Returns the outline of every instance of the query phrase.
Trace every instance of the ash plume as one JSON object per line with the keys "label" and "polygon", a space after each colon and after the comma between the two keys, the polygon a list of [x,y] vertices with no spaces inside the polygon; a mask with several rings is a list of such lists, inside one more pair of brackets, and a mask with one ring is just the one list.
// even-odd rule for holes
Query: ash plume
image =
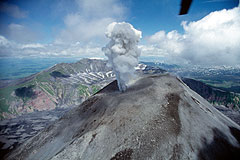
{"label": "ash plume", "polygon": [[138,65],[138,56],[139,58],[141,52],[137,45],[141,37],[141,31],[136,30],[131,24],[123,22],[119,23],[113,22],[107,28],[106,34],[105,32],[106,37],[110,39],[110,42],[104,47],[102,49],[105,54],[108,58],[108,64],[111,68],[112,66],[113,71],[115,74],[117,79],[119,90],[122,92],[124,92],[132,81],[136,78],[135,71],[134,67]]}

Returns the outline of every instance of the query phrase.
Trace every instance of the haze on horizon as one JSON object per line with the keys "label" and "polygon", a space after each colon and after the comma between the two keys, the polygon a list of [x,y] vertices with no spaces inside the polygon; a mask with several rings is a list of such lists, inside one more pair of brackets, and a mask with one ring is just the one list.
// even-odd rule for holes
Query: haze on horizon
{"label": "haze on horizon", "polygon": [[18,1],[12,0],[0,2],[0,57],[104,57],[104,53],[100,50],[108,41],[104,35],[109,24],[113,22],[120,22],[124,21],[132,24],[137,29],[142,31],[143,37],[140,43],[141,55],[144,58],[160,59],[165,62],[179,64],[218,65],[239,65],[240,57],[240,9],[238,0],[212,0],[194,1],[187,15],[179,16],[180,0],[174,0],[170,1],[166,0],[161,1],[153,0],[149,1],[145,0],[141,1],[133,0],[73,0],[69,1],[61,0]]}

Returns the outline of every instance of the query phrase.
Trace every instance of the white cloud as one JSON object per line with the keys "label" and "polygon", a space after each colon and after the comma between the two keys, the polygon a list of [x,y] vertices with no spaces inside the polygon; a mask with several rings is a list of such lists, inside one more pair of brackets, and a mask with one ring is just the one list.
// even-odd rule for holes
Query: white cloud
{"label": "white cloud", "polygon": [[25,44],[17,43],[13,41],[8,40],[3,36],[0,35],[0,57],[7,57],[11,56],[18,57],[30,57],[28,56],[37,57],[47,57],[45,56],[54,57],[56,56],[61,57],[103,57],[103,53],[101,51],[101,47],[91,46],[91,44],[83,46],[80,42],[78,42],[70,44],[59,44],[53,43],[49,44],[29,43]]}
{"label": "white cloud", "polygon": [[65,29],[62,30],[60,34],[56,39],[56,43],[70,43],[74,42],[79,41],[86,43],[90,42],[91,41],[100,42],[104,39],[105,41],[104,33],[106,29],[107,25],[114,21],[122,20],[124,16],[126,9],[119,1],[120,0],[100,0],[102,1],[96,0],[76,0],[76,2],[78,6],[78,10],[77,12],[66,15],[64,19]]}
{"label": "white cloud", "polygon": [[149,42],[153,44],[157,44],[157,46],[161,46],[162,47],[158,49],[161,49],[164,54],[172,53],[179,54],[183,51],[183,47],[182,40],[184,39],[182,35],[181,35],[175,30],[166,34],[164,31],[160,31],[156,33],[152,36],[149,38]]}
{"label": "white cloud", "polygon": [[103,36],[106,29],[107,25],[113,21],[115,20],[111,18],[104,18],[93,20],[88,20],[81,16],[77,14],[72,14],[74,15],[68,15],[65,19],[66,29],[65,29],[61,32],[59,37],[57,38],[56,42],[65,43],[70,43],[78,41],[81,41],[86,43],[92,41],[96,41],[96,39],[100,38],[104,38]]}
{"label": "white cloud", "polygon": [[184,29],[184,34],[180,34],[176,31],[172,31],[168,33],[163,32],[165,31],[160,31],[148,38],[149,46],[156,48],[153,50],[159,50],[162,52],[157,52],[154,54],[164,54],[169,56],[165,56],[175,62],[180,62],[178,63],[186,62],[194,64],[211,65],[223,65],[221,64],[232,65],[239,64],[240,60],[240,8],[236,8],[228,10],[224,9],[224,10],[213,12],[208,15],[200,20],[199,21],[187,23],[188,22],[181,22]]}
{"label": "white cloud", "polygon": [[33,44],[24,44],[20,47],[23,49],[30,48],[34,49],[37,48],[45,48],[43,44],[37,43]]}
{"label": "white cloud", "polygon": [[27,16],[27,12],[20,9],[18,6],[4,2],[2,2],[4,3],[0,2],[0,12],[2,12],[8,14],[8,15],[13,17],[16,18],[26,18]]}
{"label": "white cloud", "polygon": [[168,53],[166,51],[165,52],[163,48],[156,47],[155,45],[139,45],[139,49],[140,47],[142,54],[141,52],[141,56],[153,56],[164,57],[168,56]]}
{"label": "white cloud", "polygon": [[[62,56],[66,57],[71,56],[77,57],[81,56],[90,57],[104,57],[101,48],[106,42],[107,40],[104,35],[108,24],[114,21],[119,21],[123,19],[125,15],[127,9],[120,3],[120,0],[76,0],[71,2],[61,1],[56,4],[55,8],[62,7],[66,4],[71,3],[72,9],[68,8],[63,8],[66,10],[58,10],[55,14],[63,13],[66,16],[63,16],[64,28],[57,35],[54,42],[47,44],[43,44],[37,43],[41,33],[34,31],[35,28],[28,26],[16,23],[12,23],[6,26],[3,26],[0,35],[0,56],[22,56],[20,57],[29,56]],[[18,10],[21,18],[26,17],[26,12],[19,12],[21,11],[16,5],[14,10]]]}
{"label": "white cloud", "polygon": [[0,35],[0,46],[9,46],[10,42],[3,36]]}
{"label": "white cloud", "polygon": [[37,33],[33,31],[28,27],[20,24],[12,23],[8,25],[6,29],[6,33],[5,31],[4,34],[8,39],[13,40],[20,43],[32,42],[37,40],[39,37],[39,33]]}

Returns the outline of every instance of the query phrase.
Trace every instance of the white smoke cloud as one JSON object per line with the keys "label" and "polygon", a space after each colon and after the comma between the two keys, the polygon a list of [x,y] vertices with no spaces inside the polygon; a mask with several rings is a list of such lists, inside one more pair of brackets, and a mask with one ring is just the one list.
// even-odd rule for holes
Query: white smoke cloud
{"label": "white smoke cloud", "polygon": [[106,37],[110,39],[110,42],[102,49],[105,54],[108,58],[108,62],[111,67],[112,67],[117,79],[118,83],[119,90],[123,92],[124,91],[126,90],[130,82],[135,78],[135,73],[134,75],[135,70],[134,67],[139,64],[138,63],[138,58],[140,55],[140,50],[137,45],[141,37],[141,31],[136,30],[131,24],[123,22],[121,23],[112,22],[107,28]]}
{"label": "white smoke cloud", "polygon": [[158,52],[154,53],[163,56],[163,55],[169,58],[169,60],[175,63],[185,63],[205,65],[235,65],[239,64],[240,60],[240,7],[228,10],[227,9],[210,13],[210,14],[198,21],[188,23],[186,22],[181,22],[184,29],[184,34],[181,34],[176,31],[173,31],[166,33],[164,31],[160,31],[151,36],[148,40],[149,44],[148,48],[156,48],[153,50]]}

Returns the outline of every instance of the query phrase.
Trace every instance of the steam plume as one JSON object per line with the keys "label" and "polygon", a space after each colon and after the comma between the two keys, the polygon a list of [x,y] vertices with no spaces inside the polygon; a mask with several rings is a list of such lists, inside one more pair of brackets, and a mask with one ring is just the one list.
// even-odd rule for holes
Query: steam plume
{"label": "steam plume", "polygon": [[113,70],[116,76],[118,83],[119,90],[123,92],[127,89],[128,84],[137,76],[134,74],[135,70],[134,67],[138,65],[138,58],[140,55],[140,50],[137,45],[141,37],[141,31],[136,30],[131,24],[123,22],[119,23],[113,22],[107,28],[107,32],[105,33],[107,38],[110,38],[110,42],[104,47],[102,49],[105,54],[108,58],[108,63]]}

